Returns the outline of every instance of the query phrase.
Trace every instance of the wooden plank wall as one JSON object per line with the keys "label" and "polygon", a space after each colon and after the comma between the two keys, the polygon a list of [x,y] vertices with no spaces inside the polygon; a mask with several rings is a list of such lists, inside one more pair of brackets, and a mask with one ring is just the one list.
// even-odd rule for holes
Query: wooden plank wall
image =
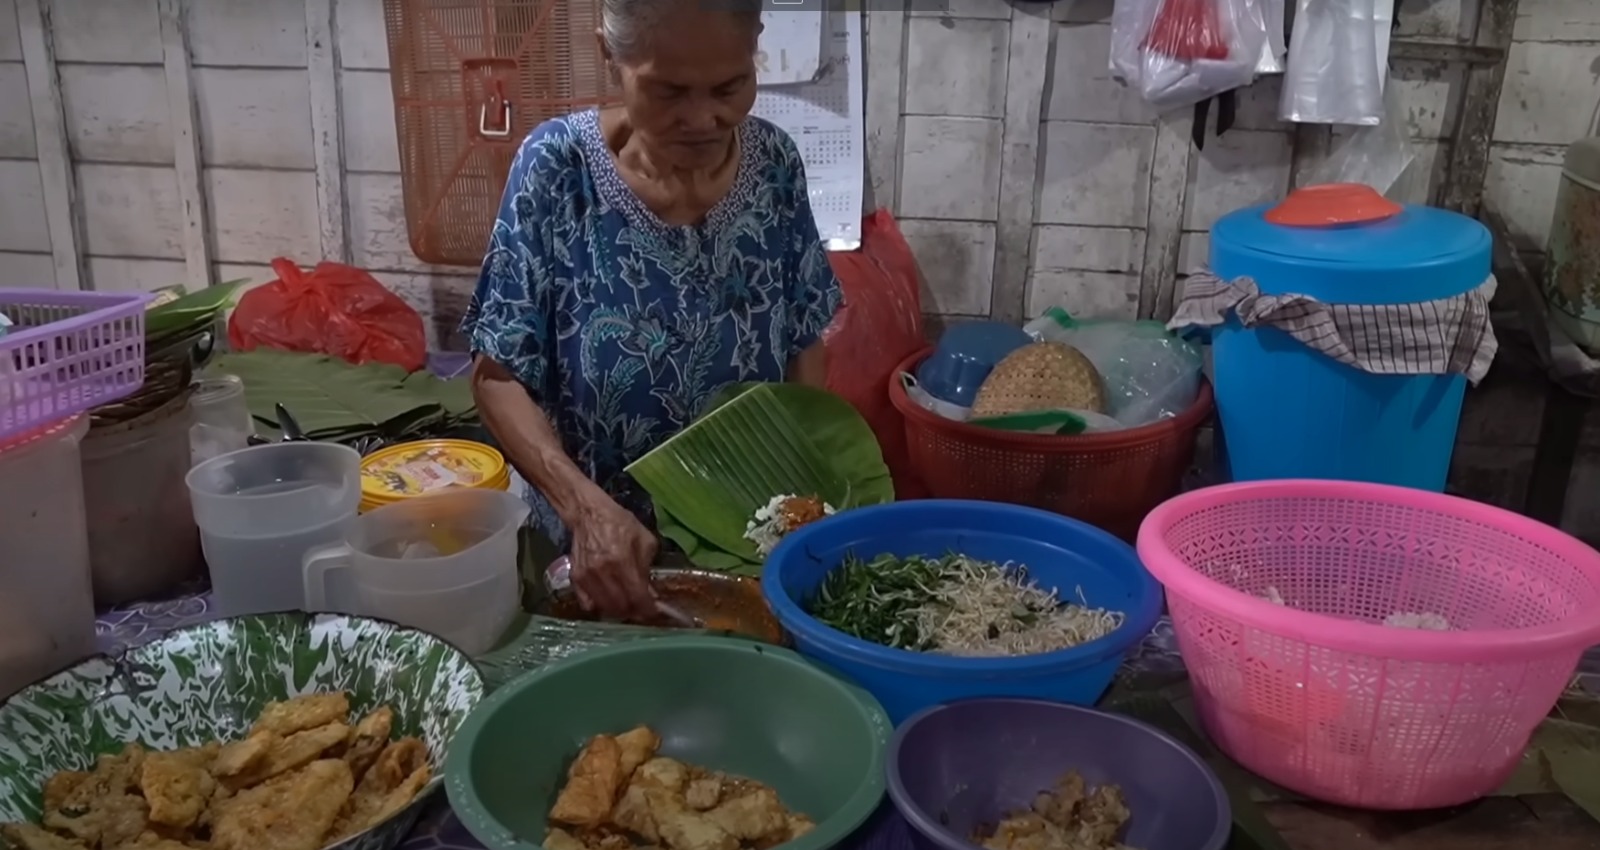
{"label": "wooden plank wall", "polygon": [[177,282],[193,285],[236,278],[271,279],[268,263],[279,255],[306,264],[325,258],[346,260],[369,269],[429,317],[441,317],[430,330],[437,344],[447,338],[471,288],[472,269],[428,267],[410,253],[404,223],[380,0],[0,0],[0,286],[51,286],[105,290],[146,290]]}

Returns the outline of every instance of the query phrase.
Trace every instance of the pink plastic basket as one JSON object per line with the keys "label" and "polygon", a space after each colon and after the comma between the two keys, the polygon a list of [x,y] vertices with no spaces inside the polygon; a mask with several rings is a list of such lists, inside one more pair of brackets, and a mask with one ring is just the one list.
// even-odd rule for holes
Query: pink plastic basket
{"label": "pink plastic basket", "polygon": [[41,289],[0,289],[0,311],[14,323],[10,331],[0,339],[0,441],[129,395],[140,388],[144,379],[144,309],[151,296],[137,293],[64,292]]}
{"label": "pink plastic basket", "polygon": [[[1294,480],[1225,485],[1179,495],[1151,512],[1140,529],[1137,550],[1150,572],[1164,584],[1181,653],[1190,672],[1200,719],[1219,747],[1247,768],[1294,791],[1332,803],[1374,809],[1421,809],[1466,803],[1496,790],[1514,770],[1533,731],[1569,684],[1584,649],[1600,640],[1600,553],[1555,529],[1503,510],[1437,493],[1351,482]],[[1427,630],[1383,624],[1397,614],[1443,616],[1449,630]]]}

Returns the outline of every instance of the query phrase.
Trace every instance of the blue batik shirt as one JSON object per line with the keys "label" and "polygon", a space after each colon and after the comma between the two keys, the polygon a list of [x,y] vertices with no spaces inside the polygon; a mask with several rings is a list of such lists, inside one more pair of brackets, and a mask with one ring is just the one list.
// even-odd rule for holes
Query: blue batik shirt
{"label": "blue batik shirt", "polygon": [[[516,376],[549,417],[568,454],[591,479],[648,523],[649,501],[623,469],[690,423],[717,392],[731,382],[783,380],[790,360],[818,340],[840,302],[840,287],[828,263],[812,215],[801,158],[788,135],[763,119],[749,117],[738,127],[740,159],[732,188],[698,226],[669,226],[646,207],[622,180],[601,131],[598,112],[590,110],[545,122],[529,133],[514,161],[476,291],[461,325],[474,351],[498,361]],[[536,522],[564,550],[569,536],[549,503],[537,492],[529,493]]]}

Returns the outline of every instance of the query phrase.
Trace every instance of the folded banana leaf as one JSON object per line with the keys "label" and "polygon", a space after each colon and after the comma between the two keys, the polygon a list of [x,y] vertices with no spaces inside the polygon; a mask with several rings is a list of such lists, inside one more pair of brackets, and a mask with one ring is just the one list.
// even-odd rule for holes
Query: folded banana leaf
{"label": "folded banana leaf", "polygon": [[[838,479],[843,480],[845,493],[837,501],[795,479],[768,485],[779,488],[761,495],[757,504],[728,515],[728,525],[737,527],[739,547],[731,549],[684,522],[673,503],[655,498],[656,525],[661,534],[677,546],[692,563],[702,568],[758,576],[762,562],[742,535],[753,511],[780,493],[819,493],[838,509],[890,502],[894,497],[893,484],[875,436],[861,415],[844,399],[828,391],[795,384],[742,383],[727,388],[712,401],[702,418],[707,418],[726,405],[757,389],[770,396]],[[702,501],[700,508],[711,507]]]}

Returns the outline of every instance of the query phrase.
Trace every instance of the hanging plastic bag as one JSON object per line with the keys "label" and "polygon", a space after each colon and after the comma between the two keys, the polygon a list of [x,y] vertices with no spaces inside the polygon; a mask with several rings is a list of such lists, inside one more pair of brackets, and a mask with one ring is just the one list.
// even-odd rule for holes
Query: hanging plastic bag
{"label": "hanging plastic bag", "polygon": [[1394,88],[1387,87],[1383,96],[1384,116],[1379,125],[1357,128],[1336,144],[1328,157],[1309,171],[1307,185],[1331,183],[1355,183],[1369,186],[1395,201],[1405,203],[1422,203],[1426,201],[1428,175],[1417,167],[1417,151],[1409,137],[1409,131]]}
{"label": "hanging plastic bag", "polygon": [[827,388],[851,403],[867,422],[878,439],[886,463],[902,497],[909,482],[915,482],[905,441],[903,418],[889,400],[889,379],[903,360],[926,345],[920,303],[919,270],[913,253],[891,214],[881,208],[863,219],[861,247],[857,250],[828,252],[829,263],[842,284],[843,304],[822,336],[828,355]]}
{"label": "hanging plastic bag", "polygon": [[1286,35],[1286,0],[1258,0],[1261,7],[1265,28],[1265,34],[1261,57],[1257,64],[1255,71],[1259,76],[1282,74],[1285,70],[1285,55],[1287,50]]}
{"label": "hanging plastic bag", "polygon": [[246,351],[261,347],[295,352],[328,354],[358,364],[376,361],[400,366],[414,372],[425,365],[426,343],[421,315],[363,269],[325,261],[306,273],[291,261],[280,257],[271,263],[278,279],[249,291],[242,296],[228,323],[228,340],[234,351]]}
{"label": "hanging plastic bag", "polygon": [[1389,38],[1394,6],[1393,0],[1298,0],[1280,102],[1280,118],[1293,122],[1375,126],[1381,123]]}
{"label": "hanging plastic bag", "polygon": [[1261,0],[1116,0],[1112,20],[1110,69],[1115,77],[1140,91],[1142,97],[1160,111],[1189,105],[1252,83],[1262,58],[1267,32]]}

